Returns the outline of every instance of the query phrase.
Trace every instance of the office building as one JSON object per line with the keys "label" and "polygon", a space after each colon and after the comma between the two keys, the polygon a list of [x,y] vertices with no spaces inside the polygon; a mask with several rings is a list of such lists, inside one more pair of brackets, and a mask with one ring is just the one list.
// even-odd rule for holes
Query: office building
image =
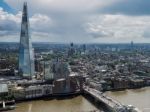
{"label": "office building", "polygon": [[22,18],[21,29],[20,39],[19,54],[19,75],[23,77],[23,78],[27,78],[31,79],[34,74],[34,49],[33,51],[31,40],[29,28],[28,12],[27,9],[27,4],[25,1],[23,8]]}

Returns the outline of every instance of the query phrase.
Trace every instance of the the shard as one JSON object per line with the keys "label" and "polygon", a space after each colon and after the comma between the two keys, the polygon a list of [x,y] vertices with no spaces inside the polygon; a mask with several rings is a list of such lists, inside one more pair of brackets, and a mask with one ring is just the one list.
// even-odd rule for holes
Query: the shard
{"label": "the shard", "polygon": [[34,49],[33,51],[31,40],[29,28],[29,22],[28,15],[27,2],[25,2],[23,8],[22,18],[21,29],[20,39],[19,54],[19,75],[23,77],[23,78],[27,78],[31,79],[34,74]]}

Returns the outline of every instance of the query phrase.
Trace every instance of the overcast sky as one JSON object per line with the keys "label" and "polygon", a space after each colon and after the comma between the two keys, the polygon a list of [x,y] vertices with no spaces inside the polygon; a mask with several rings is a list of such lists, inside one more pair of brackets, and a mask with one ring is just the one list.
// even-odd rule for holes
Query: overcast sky
{"label": "overcast sky", "polygon": [[70,43],[68,42],[83,43],[128,43],[132,41],[136,43],[150,43],[150,0],[4,0],[0,0],[0,42],[19,41],[20,36],[21,16],[22,9],[24,1],[28,2],[29,15],[30,19],[30,29],[32,40],[35,42],[65,42]]}

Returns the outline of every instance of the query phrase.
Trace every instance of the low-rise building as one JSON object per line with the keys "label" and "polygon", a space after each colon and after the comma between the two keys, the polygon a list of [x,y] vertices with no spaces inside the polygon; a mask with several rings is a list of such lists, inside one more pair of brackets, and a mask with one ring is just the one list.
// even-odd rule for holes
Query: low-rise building
{"label": "low-rise building", "polygon": [[133,88],[137,88],[145,86],[144,85],[144,80],[140,79],[131,79],[130,82],[130,87]]}

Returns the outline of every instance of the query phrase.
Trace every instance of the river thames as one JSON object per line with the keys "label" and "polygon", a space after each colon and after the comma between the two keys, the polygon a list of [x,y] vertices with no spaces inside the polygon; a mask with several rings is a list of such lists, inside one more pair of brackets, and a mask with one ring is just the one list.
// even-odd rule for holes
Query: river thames
{"label": "river thames", "polygon": [[[43,100],[39,100],[31,101],[20,103],[17,104],[17,108],[15,110],[7,111],[10,112],[89,112],[94,110],[98,110],[92,103],[82,96],[78,96],[74,97],[65,99],[57,99]],[[123,104],[129,105],[129,104],[139,108],[143,112],[150,112],[150,87],[145,87],[147,88],[135,89],[126,90],[122,91],[106,92],[107,95],[122,103]]]}
{"label": "river thames", "polygon": [[133,89],[122,91],[118,91],[112,92],[108,91],[110,92],[106,92],[107,95],[120,102],[127,105],[133,105],[138,108],[144,112],[150,112],[150,87],[144,87],[146,88],[137,89]]}
{"label": "river thames", "polygon": [[45,100],[41,100],[31,101],[20,103],[17,104],[17,108],[15,110],[9,111],[7,112],[91,112],[91,111],[93,112],[94,110],[98,110],[95,106],[82,96],[79,96],[75,97],[67,99],[61,99]]}

